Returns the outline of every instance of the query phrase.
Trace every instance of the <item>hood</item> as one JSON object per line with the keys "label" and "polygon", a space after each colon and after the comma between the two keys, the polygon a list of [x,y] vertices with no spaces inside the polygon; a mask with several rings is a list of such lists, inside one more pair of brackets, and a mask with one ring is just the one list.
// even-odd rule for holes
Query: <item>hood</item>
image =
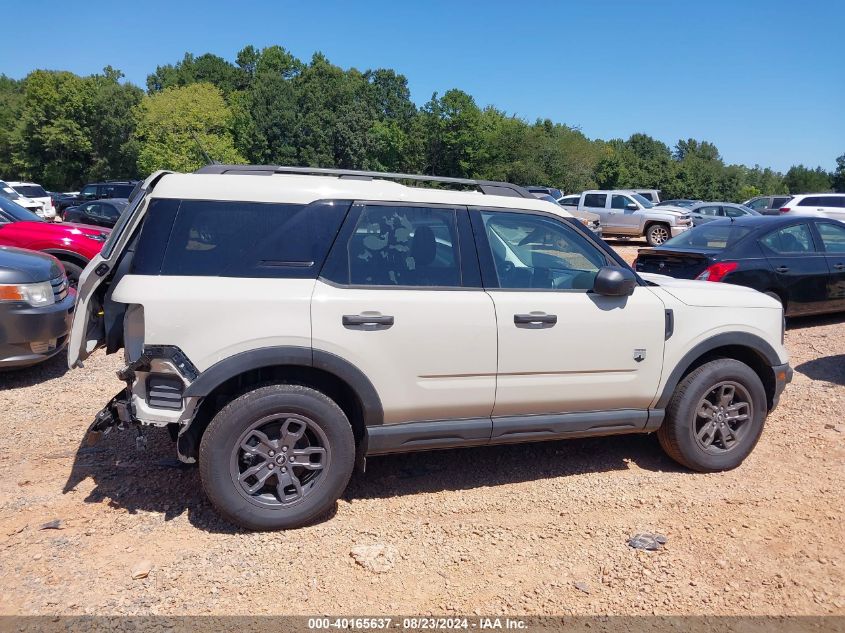
{"label": "hood", "polygon": [[75,236],[84,236],[101,241],[108,237],[111,230],[107,228],[73,223],[33,222],[16,222],[14,224],[26,229],[36,231],[42,235],[50,235],[60,239]]}
{"label": "hood", "polygon": [[663,275],[648,273],[639,273],[642,278],[658,286],[678,300],[687,305],[698,307],[742,307],[782,309],[781,303],[773,298],[753,289],[742,286],[726,283],[679,279]]}
{"label": "hood", "polygon": [[590,222],[600,221],[600,217],[598,214],[587,211],[581,210],[574,208],[564,207],[571,215],[577,218],[586,220]]}
{"label": "hood", "polygon": [[57,259],[51,256],[43,253],[11,247],[0,246],[0,283],[12,284],[19,283],[34,283],[48,281],[61,275],[61,269]]}
{"label": "hood", "polygon": [[656,206],[646,210],[648,212],[665,212],[682,215],[690,215],[690,210],[679,206],[669,205],[664,206]]}

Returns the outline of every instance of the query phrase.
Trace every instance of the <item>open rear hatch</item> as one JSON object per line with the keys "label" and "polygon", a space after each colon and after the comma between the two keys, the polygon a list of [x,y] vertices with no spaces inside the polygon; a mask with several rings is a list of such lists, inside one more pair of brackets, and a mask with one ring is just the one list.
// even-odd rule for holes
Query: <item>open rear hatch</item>
{"label": "open rear hatch", "polygon": [[111,290],[129,269],[138,233],[147,205],[147,196],[161,177],[172,172],[158,171],[137,186],[130,196],[129,206],[120,217],[100,253],[89,262],[79,280],[73,321],[68,348],[68,367],[75,368],[99,347],[106,345],[108,353],[113,353],[122,347],[124,305],[110,301]]}
{"label": "open rear hatch", "polygon": [[636,262],[636,268],[637,272],[661,274],[682,279],[694,279],[712,263],[712,258],[720,252],[716,250],[693,250],[654,248],[643,248],[639,250]]}

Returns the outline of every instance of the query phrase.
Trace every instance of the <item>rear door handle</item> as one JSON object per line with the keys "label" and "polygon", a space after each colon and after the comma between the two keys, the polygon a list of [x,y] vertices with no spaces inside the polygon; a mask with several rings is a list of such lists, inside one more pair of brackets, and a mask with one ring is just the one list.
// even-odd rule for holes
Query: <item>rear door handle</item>
{"label": "rear door handle", "polygon": [[374,328],[379,327],[391,327],[394,323],[394,317],[390,315],[382,315],[377,313],[371,314],[362,313],[357,315],[342,315],[342,324],[346,327],[363,327],[370,326]]}
{"label": "rear door handle", "polygon": [[780,273],[786,273],[790,271],[789,267],[785,266],[780,266],[776,268],[776,271]]}
{"label": "rear door handle", "polygon": [[518,325],[521,324],[544,324],[553,325],[557,323],[557,315],[551,314],[547,314],[543,312],[534,312],[526,314],[514,314],[514,323]]}
{"label": "rear door handle", "polygon": [[845,264],[841,263],[838,263],[834,265],[834,269],[839,270],[845,270]]}

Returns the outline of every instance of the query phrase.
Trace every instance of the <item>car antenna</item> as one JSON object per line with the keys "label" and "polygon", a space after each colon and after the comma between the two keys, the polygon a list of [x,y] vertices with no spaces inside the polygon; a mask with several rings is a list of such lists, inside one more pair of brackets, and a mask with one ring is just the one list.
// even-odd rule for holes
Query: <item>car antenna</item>
{"label": "car antenna", "polygon": [[202,153],[208,164],[213,165],[221,164],[210,157],[196,135],[192,130],[191,134],[197,145]]}

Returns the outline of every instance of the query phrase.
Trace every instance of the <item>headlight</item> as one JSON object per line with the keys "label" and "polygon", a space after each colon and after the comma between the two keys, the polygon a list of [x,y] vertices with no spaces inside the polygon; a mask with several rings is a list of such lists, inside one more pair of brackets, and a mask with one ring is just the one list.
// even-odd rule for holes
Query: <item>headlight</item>
{"label": "headlight", "polygon": [[6,284],[0,285],[0,301],[21,301],[29,303],[33,307],[52,305],[55,301],[52,287],[49,281],[40,283],[10,285]]}

